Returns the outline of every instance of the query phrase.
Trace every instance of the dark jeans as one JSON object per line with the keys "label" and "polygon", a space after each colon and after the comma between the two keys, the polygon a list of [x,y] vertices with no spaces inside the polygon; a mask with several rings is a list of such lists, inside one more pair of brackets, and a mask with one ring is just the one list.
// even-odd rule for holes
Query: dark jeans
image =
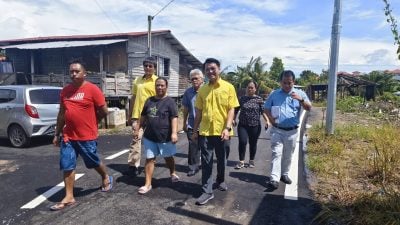
{"label": "dark jeans", "polygon": [[255,126],[248,126],[240,124],[239,123],[237,130],[238,130],[239,146],[239,159],[240,161],[244,161],[245,157],[247,143],[247,139],[249,142],[250,160],[254,160],[256,154],[257,148],[257,142],[261,132],[261,125]]}
{"label": "dark jeans", "polygon": [[230,150],[230,143],[231,137],[229,137],[229,140],[224,142],[224,146],[226,157],[227,160],[229,158]]}
{"label": "dark jeans", "polygon": [[204,193],[212,193],[213,191],[212,187],[213,183],[212,172],[213,165],[213,161],[214,149],[217,160],[217,173],[216,182],[220,183],[224,182],[225,175],[226,157],[226,147],[230,145],[230,140],[223,141],[220,136],[199,136],[199,146],[201,150],[202,175],[202,188]]}
{"label": "dark jeans", "polygon": [[197,166],[197,168],[200,164],[200,149],[197,141],[192,141],[192,139],[193,129],[188,129],[187,134],[188,141],[189,145],[188,154],[188,165],[193,166]]}

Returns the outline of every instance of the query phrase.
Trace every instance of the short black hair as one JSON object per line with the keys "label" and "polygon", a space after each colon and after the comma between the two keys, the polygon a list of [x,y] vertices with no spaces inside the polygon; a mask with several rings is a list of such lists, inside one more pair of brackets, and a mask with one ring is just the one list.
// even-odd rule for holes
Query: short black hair
{"label": "short black hair", "polygon": [[168,81],[166,78],[162,77],[159,77],[155,80],[155,84],[158,80],[162,80],[165,81],[166,85],[167,88],[168,86]]}
{"label": "short black hair", "polygon": [[281,72],[280,77],[280,81],[284,80],[283,79],[283,77],[287,77],[291,76],[294,82],[295,80],[295,75],[293,71],[289,70],[285,70]]}
{"label": "short black hair", "polygon": [[145,63],[148,63],[152,64],[155,69],[157,66],[157,59],[155,57],[151,56],[150,57],[146,57],[143,61],[143,65],[145,65]]}
{"label": "short black hair", "polygon": [[80,64],[85,71],[86,71],[86,64],[82,59],[78,58],[73,58],[75,59],[71,59],[69,62],[69,65],[74,64]]}
{"label": "short black hair", "polygon": [[214,58],[207,58],[203,64],[203,70],[205,70],[205,65],[211,63],[215,63],[220,69],[220,61]]}

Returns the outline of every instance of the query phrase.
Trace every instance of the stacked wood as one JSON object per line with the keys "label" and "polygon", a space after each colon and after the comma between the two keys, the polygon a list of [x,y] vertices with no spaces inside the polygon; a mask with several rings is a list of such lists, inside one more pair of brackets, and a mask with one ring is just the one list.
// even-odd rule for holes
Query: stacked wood
{"label": "stacked wood", "polygon": [[[116,74],[96,73],[88,72],[86,79],[99,87],[103,92],[106,97],[131,96],[131,83],[129,78],[125,78],[125,74],[120,73]],[[43,85],[47,85],[63,87],[71,82],[70,76],[62,74],[55,74],[51,73],[51,74],[44,75],[40,74],[36,74],[32,75],[32,84]]]}

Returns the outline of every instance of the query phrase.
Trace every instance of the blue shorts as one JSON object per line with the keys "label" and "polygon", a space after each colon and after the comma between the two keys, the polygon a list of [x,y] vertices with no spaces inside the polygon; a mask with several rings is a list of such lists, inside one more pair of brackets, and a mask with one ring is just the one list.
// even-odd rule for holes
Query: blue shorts
{"label": "blue shorts", "polygon": [[101,161],[97,154],[97,141],[94,140],[90,141],[73,141],[71,140],[67,142],[61,141],[60,158],[60,170],[67,171],[75,170],[76,166],[76,162],[79,155],[83,158],[86,168],[95,168],[100,166]]}
{"label": "blue shorts", "polygon": [[143,137],[143,142],[146,152],[146,157],[147,159],[154,158],[157,156],[166,157],[171,157],[175,155],[176,153],[176,145],[171,142],[162,143],[154,142],[148,139],[144,138]]}

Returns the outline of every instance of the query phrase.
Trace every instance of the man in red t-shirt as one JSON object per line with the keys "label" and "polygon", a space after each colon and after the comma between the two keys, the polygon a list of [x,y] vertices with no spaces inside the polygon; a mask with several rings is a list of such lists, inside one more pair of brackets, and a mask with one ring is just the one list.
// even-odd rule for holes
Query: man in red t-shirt
{"label": "man in red t-shirt", "polygon": [[[64,173],[64,181],[66,194],[62,201],[50,207],[50,209],[56,211],[76,203],[73,192],[75,177],[76,160],[79,155],[82,157],[87,168],[93,168],[102,176],[102,184],[101,191],[106,192],[110,191],[113,186],[113,177],[107,174],[105,166],[101,161],[97,153],[97,144],[96,140],[98,135],[97,125],[97,121],[103,118],[107,115],[108,111],[104,96],[99,88],[95,85],[85,80],[86,74],[86,70],[82,62],[78,61],[73,61],[70,65],[69,70],[72,83],[64,87],[60,95],[60,109],[57,118],[57,123],[55,136],[52,143],[56,146],[61,146],[60,155],[60,168]],[[59,139],[62,130],[62,140]]]}

